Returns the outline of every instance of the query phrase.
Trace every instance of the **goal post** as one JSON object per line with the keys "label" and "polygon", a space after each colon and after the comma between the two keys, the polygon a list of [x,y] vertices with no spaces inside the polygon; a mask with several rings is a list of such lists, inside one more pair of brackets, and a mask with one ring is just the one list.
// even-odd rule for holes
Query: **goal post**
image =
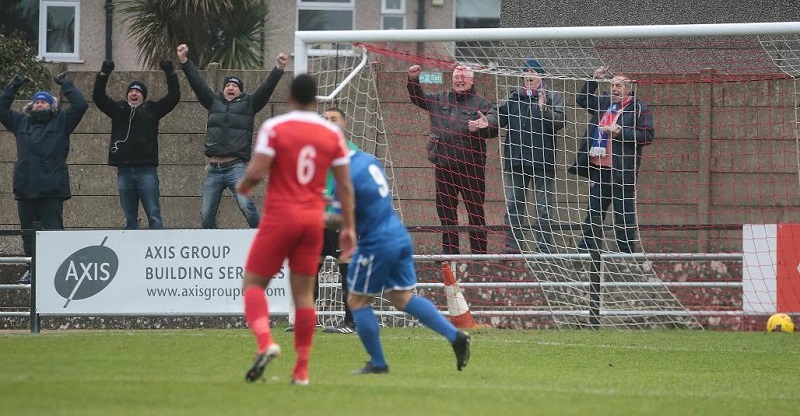
{"label": "goal post", "polygon": [[[413,237],[420,283],[418,290],[442,308],[447,304],[441,280],[441,260],[455,260],[459,266],[454,272],[478,324],[519,328],[613,327],[618,328],[759,328],[761,318],[743,311],[742,231],[745,224],[800,223],[800,158],[798,150],[798,80],[800,76],[800,22],[591,27],[334,31],[296,32],[294,73],[310,73],[318,80],[321,110],[334,106],[344,109],[348,119],[348,138],[383,161],[393,188],[393,202]],[[484,225],[473,225],[460,195],[457,208],[458,226],[443,225],[435,197],[434,168],[425,155],[431,120],[430,113],[412,104],[406,87],[408,67],[422,65],[420,84],[425,93],[449,92],[453,68],[462,64],[474,71],[475,92],[492,102],[499,120],[503,103],[527,101],[526,114],[505,114],[498,136],[486,140]],[[652,116],[655,140],[634,148],[638,164],[612,168],[631,171],[628,194],[619,195],[612,176],[584,177],[571,170],[600,122],[585,107],[587,82],[598,82],[591,96],[604,97],[612,92],[611,77],[621,73],[631,81],[630,88]],[[537,90],[547,93],[545,109],[559,96],[563,104],[563,126],[550,135],[530,126],[546,119],[534,109],[524,85],[532,67],[542,81]],[[522,158],[506,151],[511,139],[543,134],[545,142],[526,143]],[[766,311],[778,304],[766,293],[760,309],[758,291],[747,292],[748,308]],[[470,238],[476,229],[486,234],[487,253],[472,253]],[[541,155],[543,146],[552,147],[553,157],[539,162],[536,169],[519,173],[515,170]],[[596,250],[579,250],[588,230],[590,225],[598,243]],[[460,246],[445,247],[444,232],[456,232]],[[523,175],[523,191],[514,192],[512,175]],[[593,79],[596,68],[607,67],[607,78]],[[554,181],[552,187],[541,185],[548,175]],[[400,314],[388,307],[381,311],[389,316]],[[453,103],[453,111],[470,111]]]}
{"label": "goal post", "polygon": [[296,74],[308,72],[308,57],[310,53],[310,45],[332,43],[351,44],[381,42],[424,42],[519,41],[534,40],[541,41],[579,39],[605,39],[687,37],[768,36],[797,35],[800,31],[800,22],[758,22],[752,23],[696,24],[672,25],[600,26],[506,28],[440,29],[322,31],[295,31],[295,43],[294,70]]}

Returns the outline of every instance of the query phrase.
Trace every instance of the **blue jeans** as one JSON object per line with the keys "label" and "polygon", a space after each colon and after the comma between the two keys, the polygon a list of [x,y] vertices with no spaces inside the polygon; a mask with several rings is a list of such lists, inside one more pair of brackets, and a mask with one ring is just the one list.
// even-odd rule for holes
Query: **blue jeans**
{"label": "blue jeans", "polygon": [[124,229],[129,230],[139,229],[139,221],[138,217],[140,201],[148,219],[148,225],[150,229],[163,229],[164,225],[160,210],[159,198],[160,194],[157,166],[117,166],[117,180],[120,203],[125,217]]}
{"label": "blue jeans", "polygon": [[533,200],[536,210],[537,219],[536,236],[537,249],[541,253],[550,253],[553,246],[552,223],[552,210],[554,205],[555,191],[555,181],[554,174],[541,173],[535,172],[532,166],[515,166],[505,173],[505,183],[504,183],[508,214],[503,220],[508,227],[506,233],[507,237],[506,250],[515,251],[520,251],[519,242],[524,240],[523,227],[529,227],[526,211],[528,187],[533,183]]}
{"label": "blue jeans", "polygon": [[201,213],[201,224],[203,229],[217,229],[217,223],[216,218],[223,192],[226,188],[229,189],[236,199],[239,208],[246,220],[249,228],[257,228],[259,221],[259,213],[252,199],[238,194],[235,188],[238,181],[244,175],[247,165],[244,161],[236,161],[238,162],[227,164],[222,167],[217,167],[213,165],[207,165],[207,171],[203,186],[203,191]]}

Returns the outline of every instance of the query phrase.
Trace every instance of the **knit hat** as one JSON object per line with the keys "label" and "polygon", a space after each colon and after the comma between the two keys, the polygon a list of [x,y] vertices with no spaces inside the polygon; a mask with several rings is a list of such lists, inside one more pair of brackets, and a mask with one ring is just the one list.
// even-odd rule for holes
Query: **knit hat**
{"label": "knit hat", "polygon": [[244,86],[243,81],[239,78],[235,76],[227,76],[224,80],[223,85],[223,89],[227,84],[232,82],[236,84],[241,92],[245,91],[244,90]]}
{"label": "knit hat", "polygon": [[48,91],[40,90],[33,94],[31,101],[33,101],[42,100],[47,102],[52,106],[54,103],[54,98]]}
{"label": "knit hat", "polygon": [[129,85],[126,91],[126,93],[133,89],[139,90],[145,100],[147,96],[147,87],[143,82],[139,81],[134,81],[129,84]]}
{"label": "knit hat", "polygon": [[538,60],[534,59],[527,59],[524,63],[521,69],[522,72],[531,71],[531,70],[536,72],[540,74],[545,74],[545,72]]}

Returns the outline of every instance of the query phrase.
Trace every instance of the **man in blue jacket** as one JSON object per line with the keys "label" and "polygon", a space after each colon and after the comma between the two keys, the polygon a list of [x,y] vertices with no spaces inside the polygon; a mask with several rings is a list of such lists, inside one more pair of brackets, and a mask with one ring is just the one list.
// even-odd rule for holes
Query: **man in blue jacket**
{"label": "man in blue jacket", "polygon": [[108,164],[117,168],[117,180],[120,203],[125,217],[124,229],[139,229],[138,213],[140,200],[148,220],[149,229],[164,229],[159,200],[160,194],[157,168],[159,161],[158,136],[160,120],[173,110],[180,100],[180,89],[173,62],[169,60],[162,60],[159,65],[166,75],[167,87],[167,94],[158,101],[147,101],[147,87],[142,81],[134,81],[129,84],[125,100],[114,101],[106,93],[106,88],[110,74],[115,66],[114,61],[104,61],[100,72],[96,76],[92,98],[98,109],[111,118],[111,138],[109,143]]}
{"label": "man in blue jacket", "polygon": [[[43,90],[35,93],[21,113],[10,109],[19,88],[27,82],[27,78],[19,73],[7,84],[0,95],[0,123],[16,136],[17,156],[13,176],[13,190],[17,204],[20,226],[23,231],[32,229],[34,222],[40,222],[44,229],[55,230],[63,229],[63,202],[71,197],[68,168],[66,161],[70,147],[70,135],[78,125],[88,108],[88,102],[63,72],[55,78],[71,105],[60,111],[57,98],[48,91]],[[31,233],[23,233],[23,247],[25,256],[34,257],[34,239]],[[31,275],[29,269],[17,283],[30,285]]]}
{"label": "man in blue jacket", "polygon": [[505,219],[508,226],[505,253],[510,254],[520,253],[520,242],[524,240],[523,225],[527,226],[527,216],[526,211],[528,187],[532,184],[537,217],[536,242],[539,253],[549,254],[554,246],[551,221],[555,198],[557,131],[563,128],[565,120],[564,94],[549,90],[542,77],[544,70],[536,59],[528,59],[520,70],[524,73],[522,87],[512,90],[508,97],[498,109],[500,126],[507,129],[507,135],[502,147],[503,151],[504,183],[508,214]]}
{"label": "man in blue jacket", "polygon": [[227,187],[233,195],[250,228],[258,228],[259,214],[252,198],[238,194],[235,190],[236,185],[244,173],[251,155],[255,114],[261,110],[268,102],[283,73],[289,57],[283,53],[278,54],[277,63],[263,83],[251,94],[245,93],[243,81],[237,76],[227,76],[223,83],[223,91],[217,95],[207,84],[188,56],[189,49],[187,45],[182,44],[177,47],[177,54],[183,70],[192,89],[197,96],[199,101],[208,111],[208,118],[205,139],[205,154],[208,158],[206,177],[204,182],[201,215],[202,228],[207,229],[217,228],[216,218],[222,194]]}

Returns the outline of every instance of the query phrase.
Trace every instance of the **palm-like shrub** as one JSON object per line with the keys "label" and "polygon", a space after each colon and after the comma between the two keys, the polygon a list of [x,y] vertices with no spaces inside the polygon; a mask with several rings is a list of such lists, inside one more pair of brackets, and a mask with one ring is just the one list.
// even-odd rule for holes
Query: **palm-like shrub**
{"label": "palm-like shrub", "polygon": [[203,68],[209,63],[216,62],[225,68],[248,69],[257,69],[263,67],[263,41],[266,35],[265,25],[269,10],[264,0],[122,0],[117,3],[115,10],[129,25],[129,32],[139,48],[139,58],[145,67],[156,68],[160,59],[165,58],[174,59],[176,46],[185,42],[189,47],[189,56],[198,67]]}

